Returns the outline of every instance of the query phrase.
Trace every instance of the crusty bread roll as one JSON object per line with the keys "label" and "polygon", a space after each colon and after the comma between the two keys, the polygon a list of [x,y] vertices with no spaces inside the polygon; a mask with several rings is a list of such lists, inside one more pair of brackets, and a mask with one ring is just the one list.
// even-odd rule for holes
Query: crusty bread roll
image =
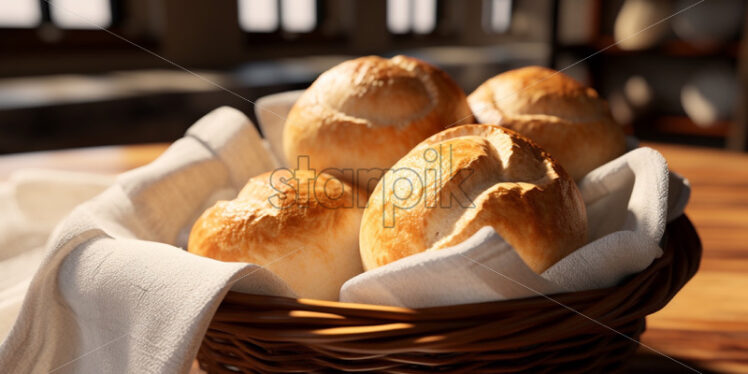
{"label": "crusty bread roll", "polygon": [[477,121],[481,123],[498,124],[527,136],[549,152],[576,181],[595,168],[621,155],[625,150],[625,141],[622,129],[613,120],[606,102],[592,88],[586,87],[563,73],[542,67],[532,66],[509,71],[498,75],[485,82],[469,95],[468,100]]}
{"label": "crusty bread roll", "polygon": [[368,173],[365,169],[387,169],[422,140],[450,126],[474,122],[465,94],[445,72],[420,60],[403,56],[386,59],[374,56],[369,56],[343,62],[320,75],[298,100],[289,113],[284,127],[283,144],[286,160],[295,167],[299,156],[309,156],[310,167],[320,171],[329,168],[350,170],[350,173],[330,170],[332,174],[371,191],[382,172]]}
{"label": "crusty bread roll", "polygon": [[223,261],[247,262],[262,265],[284,280],[301,297],[334,300],[338,299],[340,286],[348,279],[362,272],[362,267],[358,247],[358,232],[363,209],[358,208],[356,193],[362,193],[361,198],[365,199],[367,195],[355,190],[351,186],[324,173],[315,175],[312,171],[298,170],[293,175],[290,171],[282,169],[251,178],[235,200],[218,202],[204,212],[194,225],[190,234],[188,246],[189,252]]}
{"label": "crusty bread roll", "polygon": [[363,216],[360,235],[360,247],[364,268],[369,270],[423,251],[436,250],[455,245],[467,239],[484,226],[491,226],[513,247],[532,270],[538,274],[585,243],[587,234],[586,210],[580,193],[575,183],[549,155],[531,141],[513,132],[494,125],[464,125],[443,131],[425,140],[394,165],[378,183],[370,198]]}

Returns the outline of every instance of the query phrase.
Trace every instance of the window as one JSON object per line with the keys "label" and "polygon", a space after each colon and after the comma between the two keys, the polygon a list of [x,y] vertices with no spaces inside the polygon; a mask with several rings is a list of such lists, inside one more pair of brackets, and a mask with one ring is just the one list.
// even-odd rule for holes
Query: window
{"label": "window", "polygon": [[422,34],[427,34],[431,33],[435,30],[437,22],[437,7],[436,0],[387,0],[387,26],[389,31],[394,34],[405,34],[409,33]]}
{"label": "window", "polygon": [[484,13],[483,26],[484,30],[489,33],[506,33],[511,25],[512,11],[512,0],[484,0],[483,7],[483,15]]}
{"label": "window", "polygon": [[317,0],[239,0],[238,4],[239,18],[239,24],[242,29],[248,32],[257,33],[271,33],[280,30],[293,33],[308,33],[314,30],[317,26]]}
{"label": "window", "polygon": [[[0,0],[0,28],[32,28],[37,27],[43,22],[51,22],[59,28],[68,29],[95,29],[109,27],[112,23],[112,9],[110,0]],[[43,16],[43,7],[49,9],[47,16]]]}
{"label": "window", "polygon": [[38,0],[0,0],[0,28],[30,28],[38,26],[41,22],[41,8]]}
{"label": "window", "polygon": [[51,19],[54,24],[61,28],[70,29],[96,29],[109,27],[112,23],[112,12],[111,5],[109,0],[50,0],[49,2]]}
{"label": "window", "polygon": [[285,31],[303,33],[312,31],[316,26],[317,21],[316,6],[316,0],[281,0],[281,21],[282,27]]}
{"label": "window", "polygon": [[279,20],[278,4],[277,0],[240,0],[238,4],[239,19],[240,27],[244,30],[250,32],[273,32],[278,28]]}

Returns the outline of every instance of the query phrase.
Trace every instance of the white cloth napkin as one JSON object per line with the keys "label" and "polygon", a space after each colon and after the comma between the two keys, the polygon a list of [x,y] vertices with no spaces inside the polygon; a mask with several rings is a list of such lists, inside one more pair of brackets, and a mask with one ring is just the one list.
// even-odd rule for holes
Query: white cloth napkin
{"label": "white cloth napkin", "polygon": [[[0,349],[0,367],[5,372],[99,373],[104,372],[160,373],[187,372],[212,315],[228,289],[258,294],[294,296],[281,280],[260,266],[240,263],[225,263],[196,256],[181,250],[192,224],[199,214],[217,199],[234,196],[249,177],[278,166],[248,119],[236,110],[221,107],[199,121],[159,159],[146,166],[121,175],[104,192],[74,209],[51,234],[39,268],[30,283],[18,319]],[[343,287],[344,299],[415,306],[526,296],[526,287],[545,293],[615,284],[617,275],[638,271],[660,253],[657,245],[667,214],[663,201],[674,200],[674,216],[687,201],[688,184],[682,184],[679,196],[668,195],[667,169],[660,155],[653,150],[641,148],[595,171],[582,182],[586,202],[594,219],[607,213],[603,206],[614,206],[626,213],[618,228],[613,223],[593,232],[595,241],[539,276],[527,275],[522,265],[510,271],[525,283],[524,287],[501,276],[507,270],[496,266],[517,263],[517,254],[488,227],[455,248],[413,256],[353,279]],[[439,277],[461,283],[471,279],[470,290],[460,289],[457,297],[447,297],[432,285],[419,284]],[[637,260],[632,256],[609,251],[606,245],[614,246],[624,242],[649,257]],[[295,96],[285,95],[286,104],[275,107],[274,113],[284,118]],[[468,269],[444,271],[458,254]],[[592,275],[574,274],[570,278],[552,274],[564,271],[564,265],[580,273],[590,269]],[[271,137],[266,124],[262,125],[273,150],[280,150],[279,136]],[[605,263],[620,262],[627,265],[598,272]],[[61,206],[45,222],[51,223],[67,208]],[[417,275],[408,278],[403,269],[411,266]],[[394,282],[397,277],[407,277],[409,284]],[[1,248],[0,260],[12,257]],[[43,206],[29,196],[30,205]],[[399,289],[388,290],[392,283],[399,283]],[[609,179],[609,174],[631,185]],[[606,254],[595,253],[595,248],[606,250]],[[100,190],[108,180],[96,185]],[[10,193],[7,186],[0,193]]]}
{"label": "white cloth napkin", "polygon": [[84,173],[34,169],[25,169],[13,173],[7,181],[0,184],[0,342],[6,336],[17,316],[30,281],[44,254],[44,246],[53,227],[77,205],[91,198],[102,191],[112,183],[114,177]]}
{"label": "white cloth napkin", "polygon": [[272,153],[275,154],[280,164],[288,166],[284,155],[282,137],[285,120],[288,113],[299,97],[305,90],[295,90],[269,95],[258,99],[255,106],[255,114],[258,120],[263,137],[268,141]]}
{"label": "white cloth napkin", "polygon": [[[17,257],[14,263],[3,263],[3,270],[32,266],[42,257],[40,266],[30,283],[17,320],[0,348],[0,367],[4,373],[175,373],[188,371],[212,315],[229,288],[252,293],[294,296],[287,286],[270,272],[257,265],[220,262],[190,254],[175,246],[184,242],[184,234],[206,206],[221,196],[233,196],[249,177],[275,167],[253,126],[243,114],[231,108],[220,108],[204,117],[152,164],[121,175],[101,194],[76,208],[53,232],[42,256],[32,251],[26,260],[8,252],[8,243],[28,249],[21,239],[12,238],[22,232],[3,222],[2,229],[14,233],[3,237],[2,259]],[[15,183],[16,199],[28,208],[54,204],[56,213],[65,210],[53,200],[64,195],[58,182],[49,189],[48,201],[28,200],[23,195],[43,196]],[[86,185],[76,197],[67,200],[66,204],[74,204],[101,189],[109,180]],[[48,223],[56,218],[40,209],[22,209],[22,214],[38,212]],[[3,282],[19,283],[19,293],[24,285],[3,272]],[[33,244],[39,245],[44,226]]]}

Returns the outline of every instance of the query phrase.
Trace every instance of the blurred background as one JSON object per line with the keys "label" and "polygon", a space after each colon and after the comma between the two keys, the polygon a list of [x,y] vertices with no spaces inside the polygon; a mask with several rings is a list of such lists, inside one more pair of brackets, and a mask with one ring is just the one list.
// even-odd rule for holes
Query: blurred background
{"label": "blurred background", "polygon": [[746,105],[748,74],[748,46],[744,44],[746,2],[736,0],[431,0],[19,0],[0,0],[0,154],[99,145],[174,141],[199,117],[219,105],[231,105],[254,117],[252,101],[267,94],[306,87],[320,73],[343,60],[366,54],[390,55],[405,54],[424,59],[447,70],[468,94],[487,78],[508,69],[531,64],[554,67],[590,85],[608,99],[615,118],[641,139],[744,150],[748,139]]}

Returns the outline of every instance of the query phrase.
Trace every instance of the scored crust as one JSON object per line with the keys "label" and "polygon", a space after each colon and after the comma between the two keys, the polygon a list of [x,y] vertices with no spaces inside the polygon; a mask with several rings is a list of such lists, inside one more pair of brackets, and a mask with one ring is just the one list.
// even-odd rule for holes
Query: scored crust
{"label": "scored crust", "polygon": [[370,270],[407,256],[429,250],[436,250],[455,245],[467,239],[484,226],[491,226],[512,246],[532,270],[539,273],[584,244],[587,237],[586,210],[580,193],[575,183],[549,155],[531,141],[511,131],[492,125],[464,125],[444,131],[425,140],[394,165],[385,175],[373,191],[363,215],[360,236],[360,250],[365,269]]}

